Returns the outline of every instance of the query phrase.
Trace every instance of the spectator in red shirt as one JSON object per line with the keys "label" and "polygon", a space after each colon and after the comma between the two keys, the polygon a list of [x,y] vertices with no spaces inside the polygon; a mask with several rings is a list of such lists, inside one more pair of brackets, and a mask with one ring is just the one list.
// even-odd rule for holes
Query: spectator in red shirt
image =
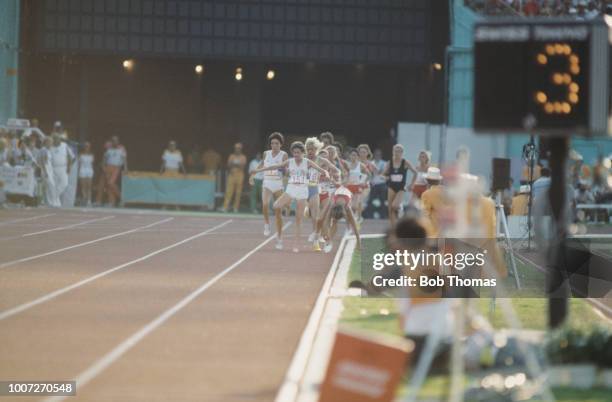
{"label": "spectator in red shirt", "polygon": [[538,3],[534,0],[527,0],[524,5],[523,7],[523,11],[524,15],[529,16],[535,16],[539,14],[539,7]]}

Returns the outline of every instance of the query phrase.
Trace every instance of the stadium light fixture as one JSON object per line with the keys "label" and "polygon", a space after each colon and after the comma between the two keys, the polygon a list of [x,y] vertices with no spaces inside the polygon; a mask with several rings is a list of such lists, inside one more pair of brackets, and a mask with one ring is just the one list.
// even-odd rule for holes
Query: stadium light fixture
{"label": "stadium light fixture", "polygon": [[235,80],[237,81],[241,81],[243,78],[242,69],[243,68],[239,67],[236,69],[235,76]]}
{"label": "stadium light fixture", "polygon": [[197,64],[194,69],[196,74],[201,75],[204,73],[204,66],[200,64]]}
{"label": "stadium light fixture", "polygon": [[442,69],[442,65],[443,64],[439,63],[436,62],[432,64],[433,69],[437,71],[441,71]]}
{"label": "stadium light fixture", "polygon": [[267,80],[273,80],[275,77],[275,71],[273,69],[269,69],[271,70],[268,70],[266,76]]}
{"label": "stadium light fixture", "polygon": [[134,65],[134,61],[131,59],[125,59],[122,64],[124,69],[127,71],[131,71],[133,69]]}

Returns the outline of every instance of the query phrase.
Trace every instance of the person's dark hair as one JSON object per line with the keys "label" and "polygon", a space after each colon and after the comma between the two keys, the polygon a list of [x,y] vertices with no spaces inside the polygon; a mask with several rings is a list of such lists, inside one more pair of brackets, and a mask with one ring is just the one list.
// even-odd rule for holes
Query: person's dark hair
{"label": "person's dark hair", "polygon": [[541,176],[544,177],[550,177],[551,172],[549,168],[545,167],[541,168]]}
{"label": "person's dark hair", "polygon": [[420,247],[425,246],[427,235],[425,228],[421,224],[415,216],[405,216],[398,221],[395,226],[389,229],[387,233],[387,245],[393,244],[398,245],[409,241],[411,247]]}
{"label": "person's dark hair", "polygon": [[272,140],[273,140],[275,139],[279,141],[282,146],[284,143],[284,136],[279,132],[274,132],[268,136],[268,144],[270,144]]}
{"label": "person's dark hair", "polygon": [[344,217],[345,209],[343,205],[334,205],[331,210],[331,215],[333,219],[338,220],[342,219]]}
{"label": "person's dark hair", "polygon": [[330,132],[322,132],[324,133],[320,134],[320,140],[323,141],[326,139],[328,140],[329,144],[333,144],[334,142],[334,137],[332,133]]}
{"label": "person's dark hair", "polygon": [[296,141],[292,143],[290,147],[290,150],[292,153],[295,148],[299,149],[303,152],[305,152],[305,147],[303,143],[299,141]]}
{"label": "person's dark hair", "polygon": [[336,142],[337,143],[333,143],[330,145],[334,145],[332,146],[336,147],[337,151],[339,155],[340,156],[343,152],[343,148],[341,144]]}

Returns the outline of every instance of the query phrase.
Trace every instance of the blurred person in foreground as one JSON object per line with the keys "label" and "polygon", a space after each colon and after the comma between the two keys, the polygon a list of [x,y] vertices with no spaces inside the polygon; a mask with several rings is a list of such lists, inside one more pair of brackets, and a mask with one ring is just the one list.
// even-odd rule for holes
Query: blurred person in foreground
{"label": "blurred person in foreground", "polygon": [[421,203],[423,214],[428,220],[430,222],[432,230],[432,237],[437,237],[440,231],[440,216],[442,213],[444,205],[444,190],[442,186],[442,176],[439,168],[435,167],[429,167],[424,177],[427,183],[428,189],[423,192],[421,196]]}
{"label": "blurred person in foreground", "polygon": [[105,151],[103,163],[104,165],[105,182],[108,198],[108,205],[112,207],[116,205],[120,198],[120,191],[118,183],[122,173],[126,174],[128,170],[127,159],[127,153],[125,147],[120,143],[118,135],[111,138],[111,146]]}
{"label": "blurred person in foreground", "polygon": [[183,162],[183,157],[181,151],[177,149],[176,141],[171,140],[168,144],[168,147],[164,151],[162,155],[162,164],[160,174],[165,176],[172,177],[177,177],[180,173],[187,174]]}
{"label": "blurred person in foreground", "polygon": [[[262,199],[262,191],[264,175],[264,172],[260,172],[253,175],[252,179],[254,180],[250,181],[251,186],[251,190],[249,195],[250,201],[250,208],[252,213],[258,213],[257,204],[258,200]],[[249,164],[248,170],[249,176],[253,170],[257,169],[262,161],[262,152],[257,152],[255,156]]]}
{"label": "blurred person in foreground", "polygon": [[237,212],[239,211],[245,174],[244,172],[247,161],[246,157],[243,153],[243,148],[242,143],[239,142],[234,145],[234,150],[232,154],[230,154],[227,160],[227,170],[225,196],[222,211],[228,211],[229,206],[233,198],[233,212]]}
{"label": "blurred person in foreground", "polygon": [[[442,298],[442,288],[414,286],[394,289],[375,285],[374,277],[351,281],[348,287],[359,288],[373,296],[383,293],[394,296],[398,301],[400,312],[400,325],[402,333],[405,337],[414,341],[416,346],[411,364],[416,364],[424,346],[426,338],[435,330],[440,331],[443,342],[436,352],[436,356],[446,355],[453,328],[452,321],[451,300]],[[427,241],[428,233],[423,218],[418,216],[414,210],[400,219],[387,232],[384,252],[393,254],[400,252],[417,253],[435,251],[435,247]],[[390,280],[399,279],[403,276],[412,277],[418,281],[418,277],[422,275],[426,276],[437,275],[437,268],[420,265],[412,269],[395,265],[386,267],[375,275]]]}

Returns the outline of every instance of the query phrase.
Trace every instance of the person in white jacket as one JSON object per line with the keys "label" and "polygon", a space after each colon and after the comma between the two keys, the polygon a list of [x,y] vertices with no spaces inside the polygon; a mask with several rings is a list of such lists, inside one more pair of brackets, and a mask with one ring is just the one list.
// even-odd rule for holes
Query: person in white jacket
{"label": "person in white jacket", "polygon": [[39,155],[39,164],[41,167],[41,176],[43,179],[45,189],[44,194],[44,200],[46,205],[50,207],[60,207],[61,205],[57,191],[55,182],[53,165],[52,160],[52,153],[53,141],[51,137],[47,137],[43,140],[44,145],[41,149]]}
{"label": "person in white jacket", "polygon": [[65,142],[63,142],[59,134],[55,133],[52,137],[53,146],[50,149],[52,167],[53,169],[53,178],[55,186],[55,191],[59,200],[68,186],[68,179],[73,161],[74,155],[72,151]]}

